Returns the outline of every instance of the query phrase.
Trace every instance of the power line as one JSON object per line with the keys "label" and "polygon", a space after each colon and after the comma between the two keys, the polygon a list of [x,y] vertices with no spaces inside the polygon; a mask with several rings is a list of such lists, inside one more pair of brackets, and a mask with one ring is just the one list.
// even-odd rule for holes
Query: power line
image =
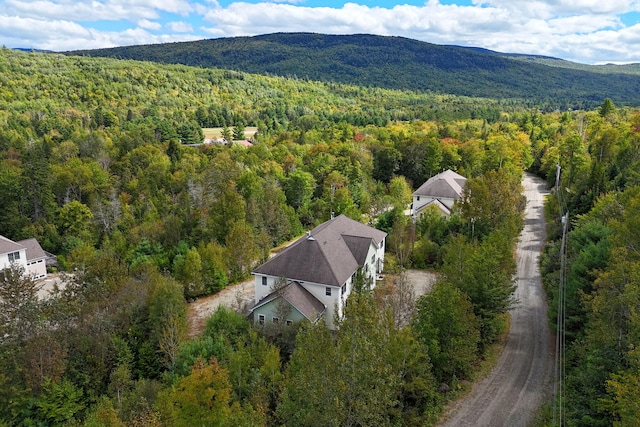
{"label": "power line", "polygon": [[562,227],[562,237],[560,251],[560,265],[557,302],[556,335],[555,371],[554,394],[553,421],[553,426],[563,426],[565,413],[565,386],[564,382],[565,374],[566,318],[566,271],[567,243],[569,219],[569,213],[562,196],[561,183],[561,168],[558,163],[556,178],[556,194]]}

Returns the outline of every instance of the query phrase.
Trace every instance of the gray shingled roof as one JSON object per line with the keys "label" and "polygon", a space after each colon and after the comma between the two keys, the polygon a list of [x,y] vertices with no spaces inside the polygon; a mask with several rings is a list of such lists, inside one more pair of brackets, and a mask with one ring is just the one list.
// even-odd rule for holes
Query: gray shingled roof
{"label": "gray shingled roof", "polygon": [[364,258],[372,241],[377,245],[384,240],[386,233],[358,222],[343,215],[337,217],[318,226],[273,258],[255,270],[254,273],[286,278],[297,281],[319,283],[338,287],[343,285],[349,278],[364,262]]}
{"label": "gray shingled roof", "polygon": [[354,257],[358,265],[364,265],[368,252],[369,248],[371,244],[371,239],[366,237],[353,236],[343,235],[344,240]]}
{"label": "gray shingled roof", "polygon": [[451,170],[447,170],[432,177],[419,187],[413,194],[413,196],[425,196],[437,198],[450,198],[456,200],[460,198],[467,179]]}
{"label": "gray shingled roof", "polygon": [[27,261],[29,261],[46,258],[47,256],[45,252],[40,245],[36,238],[29,238],[31,239],[22,240],[17,242],[26,248]]}
{"label": "gray shingled roof", "polygon": [[0,253],[6,253],[18,251],[25,248],[24,247],[24,246],[5,237],[0,235]]}
{"label": "gray shingled roof", "polygon": [[283,298],[304,316],[311,321],[317,320],[322,313],[326,310],[326,306],[301,285],[295,281],[290,283],[280,290],[274,291],[262,300],[251,309],[253,311],[257,308],[265,305],[281,297]]}
{"label": "gray shingled roof", "polygon": [[451,210],[443,203],[438,199],[434,199],[422,206],[415,212],[418,213],[425,211],[428,207],[433,205],[437,206],[440,211],[447,215],[451,215]]}

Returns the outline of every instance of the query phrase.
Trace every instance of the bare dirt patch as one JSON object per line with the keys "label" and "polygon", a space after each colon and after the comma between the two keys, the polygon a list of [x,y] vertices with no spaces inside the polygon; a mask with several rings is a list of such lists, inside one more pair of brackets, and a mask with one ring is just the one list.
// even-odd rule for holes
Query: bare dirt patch
{"label": "bare dirt patch", "polygon": [[41,300],[45,300],[49,298],[53,292],[57,289],[61,290],[65,288],[66,284],[65,280],[69,278],[62,273],[49,273],[46,278],[40,279],[36,281],[38,288],[38,298]]}
{"label": "bare dirt patch", "polygon": [[432,287],[436,282],[438,278],[437,274],[433,272],[424,270],[410,270],[412,269],[406,271],[407,279],[409,283],[413,286],[414,294],[416,298],[431,291]]}
{"label": "bare dirt patch", "polygon": [[202,333],[204,329],[206,321],[220,305],[242,312],[253,303],[254,297],[254,280],[253,279],[234,285],[230,286],[215,294],[198,299],[190,303],[188,309],[189,336],[194,337]]}

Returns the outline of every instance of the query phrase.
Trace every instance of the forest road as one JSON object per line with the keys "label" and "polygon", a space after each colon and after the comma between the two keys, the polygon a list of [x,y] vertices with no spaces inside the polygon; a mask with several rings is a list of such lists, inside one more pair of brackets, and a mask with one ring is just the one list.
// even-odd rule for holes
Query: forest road
{"label": "forest road", "polygon": [[543,202],[546,191],[546,183],[528,173],[522,181],[527,201],[525,215],[525,226],[521,234],[517,249],[517,287],[515,294],[518,302],[511,311],[511,325],[506,346],[497,364],[487,377],[474,384],[470,393],[452,406],[438,426],[444,427],[481,426],[497,427],[502,426],[516,427],[530,425],[541,405],[550,394],[553,388],[554,348],[547,321],[547,307],[539,267],[539,259],[546,237]]}

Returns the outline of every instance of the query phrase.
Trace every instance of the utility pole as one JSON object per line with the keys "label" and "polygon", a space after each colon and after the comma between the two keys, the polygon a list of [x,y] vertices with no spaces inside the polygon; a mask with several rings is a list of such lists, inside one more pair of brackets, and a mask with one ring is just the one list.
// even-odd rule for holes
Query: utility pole
{"label": "utility pole", "polygon": [[566,252],[569,218],[569,211],[562,212],[563,208],[561,190],[561,168],[558,162],[556,172],[556,177],[555,190],[561,217],[562,231],[562,237],[560,251],[560,265],[557,301],[556,338],[555,373],[553,417],[553,426],[558,426],[562,427],[564,424],[564,405],[565,398],[564,394],[565,362],[565,337],[566,315],[565,311],[566,305]]}

